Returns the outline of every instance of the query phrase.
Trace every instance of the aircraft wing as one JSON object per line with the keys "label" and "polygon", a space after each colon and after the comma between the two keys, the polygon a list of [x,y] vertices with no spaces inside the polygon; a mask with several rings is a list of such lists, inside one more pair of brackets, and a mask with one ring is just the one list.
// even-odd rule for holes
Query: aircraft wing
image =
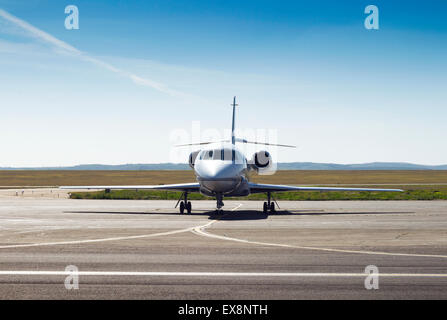
{"label": "aircraft wing", "polygon": [[293,186],[281,185],[263,184],[249,183],[251,193],[279,192],[284,191],[368,191],[391,192],[404,192],[400,189],[388,189],[356,188],[334,187],[305,187]]}
{"label": "aircraft wing", "polygon": [[63,189],[71,189],[80,190],[84,189],[88,190],[95,189],[121,190],[172,190],[194,192],[199,192],[200,187],[200,183],[184,183],[182,184],[177,184],[155,185],[138,185],[118,186],[120,185],[112,186],[62,186],[58,188]]}

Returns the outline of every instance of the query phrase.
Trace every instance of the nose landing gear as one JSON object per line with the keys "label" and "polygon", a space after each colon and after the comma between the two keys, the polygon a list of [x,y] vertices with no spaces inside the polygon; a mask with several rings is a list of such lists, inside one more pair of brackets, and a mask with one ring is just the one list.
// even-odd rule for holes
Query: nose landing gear
{"label": "nose landing gear", "polygon": [[223,213],[223,211],[222,207],[224,206],[223,199],[223,195],[221,193],[217,193],[219,194],[216,194],[216,198],[217,204],[216,213],[219,214]]}

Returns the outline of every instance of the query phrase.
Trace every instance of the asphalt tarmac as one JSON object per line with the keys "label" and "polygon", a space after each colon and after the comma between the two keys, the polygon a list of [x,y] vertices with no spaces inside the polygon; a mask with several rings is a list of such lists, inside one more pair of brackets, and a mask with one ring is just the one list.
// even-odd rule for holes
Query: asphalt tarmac
{"label": "asphalt tarmac", "polygon": [[266,215],[261,212],[262,201],[225,201],[225,214],[215,215],[215,201],[194,201],[192,214],[181,214],[174,207],[176,201],[70,200],[56,190],[26,190],[22,196],[21,190],[0,190],[0,299],[447,299],[447,201],[346,201],[280,202],[281,209],[275,214]]}

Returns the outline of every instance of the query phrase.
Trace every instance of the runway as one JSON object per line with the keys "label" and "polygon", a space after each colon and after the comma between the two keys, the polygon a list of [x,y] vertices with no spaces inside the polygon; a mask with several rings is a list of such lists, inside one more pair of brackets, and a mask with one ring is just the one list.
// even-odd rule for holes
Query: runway
{"label": "runway", "polygon": [[[260,212],[262,201],[225,201],[225,215],[214,214],[215,201],[193,201],[193,214],[179,214],[172,201],[70,200],[52,191],[47,193],[27,190],[24,196],[11,191],[0,190],[0,299],[411,299],[447,299],[447,201],[346,201],[280,202],[281,209],[276,214],[266,215]],[[372,265],[378,268],[378,289],[365,289],[365,268]],[[75,275],[79,278],[78,289],[66,290],[65,280]],[[79,272],[66,271],[66,266],[75,266]]]}

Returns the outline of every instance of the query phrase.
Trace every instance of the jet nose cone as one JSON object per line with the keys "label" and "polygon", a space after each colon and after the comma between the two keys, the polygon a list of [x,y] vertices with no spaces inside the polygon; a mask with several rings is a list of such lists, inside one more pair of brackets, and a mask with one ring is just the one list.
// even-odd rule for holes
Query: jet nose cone
{"label": "jet nose cone", "polygon": [[207,167],[203,170],[201,175],[203,178],[212,179],[227,179],[236,177],[238,174],[238,172],[235,167],[230,164],[214,164]]}
{"label": "jet nose cone", "polygon": [[239,168],[231,163],[216,162],[210,163],[206,167],[200,168],[199,177],[198,177],[204,187],[213,192],[230,192],[236,187],[240,180],[240,175]]}

